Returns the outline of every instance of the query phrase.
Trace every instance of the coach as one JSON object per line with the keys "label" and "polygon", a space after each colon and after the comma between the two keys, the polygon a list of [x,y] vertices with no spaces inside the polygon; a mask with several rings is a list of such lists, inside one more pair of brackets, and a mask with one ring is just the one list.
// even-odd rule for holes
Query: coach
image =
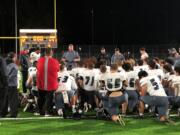
{"label": "coach", "polygon": [[76,64],[79,60],[80,62],[80,57],[78,52],[74,50],[74,45],[73,44],[69,44],[68,49],[68,51],[63,54],[62,61],[66,63],[66,66],[68,70],[70,70],[75,67],[76,67]]}
{"label": "coach", "polygon": [[[57,74],[59,70],[59,63],[56,59],[52,58],[53,52],[51,48],[46,48],[45,51],[45,56],[40,58],[38,61],[37,66],[37,85],[39,93],[39,97],[38,101],[39,109],[41,115],[49,116],[51,112],[52,108],[53,95],[54,91],[58,88],[58,74]],[[44,111],[43,109],[44,107]]]}

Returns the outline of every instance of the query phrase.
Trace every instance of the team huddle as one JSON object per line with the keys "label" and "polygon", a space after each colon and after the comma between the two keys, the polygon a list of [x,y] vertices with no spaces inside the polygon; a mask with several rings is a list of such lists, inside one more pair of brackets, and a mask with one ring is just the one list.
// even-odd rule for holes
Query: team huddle
{"label": "team huddle", "polygon": [[[93,57],[91,58],[84,59],[81,61],[77,62],[77,66],[68,70],[67,69],[66,61],[61,61],[58,74],[58,88],[53,94],[54,107],[60,117],[66,118],[67,114],[68,108],[71,108],[72,113],[73,117],[78,118],[89,111],[96,111],[96,117],[110,118],[112,121],[119,122],[123,125],[125,124],[121,116],[132,114],[138,114],[140,118],[144,118],[144,112],[147,111],[150,113],[155,114],[161,122],[173,122],[169,120],[169,112],[172,108],[176,110],[179,116],[180,112],[180,67],[178,64],[172,65],[171,59],[169,59],[162,61],[157,60],[157,58],[153,59],[141,59],[136,61],[131,58],[121,61],[115,63],[108,66],[105,61],[98,61]],[[36,78],[37,74],[36,65],[36,60],[35,62],[29,71],[29,77],[27,83],[32,88],[31,91],[37,101],[38,98],[38,90],[36,84]],[[37,112],[39,112],[37,107]]]}
{"label": "team huddle", "polygon": [[[59,61],[51,56],[54,54],[51,48],[47,48],[45,51],[45,56],[40,57],[40,54],[35,52],[31,53],[31,66],[26,70],[22,71],[22,77],[26,77],[26,71],[28,72],[28,76],[22,88],[28,88],[29,90],[28,94],[23,95],[20,100],[24,111],[31,109],[35,115],[46,115],[44,116],[57,115],[63,118],[71,117],[79,119],[88,112],[95,112],[97,118],[110,119],[115,122],[120,122],[121,125],[125,125],[122,116],[133,114],[138,114],[138,118],[143,118],[145,111],[157,117],[159,121],[173,123],[169,118],[172,109],[180,116],[180,64],[178,59],[179,57],[169,57],[165,60],[161,60],[157,58],[149,59],[147,54],[144,48],[141,49],[141,57],[138,61],[130,57],[125,57],[120,53],[118,48],[115,49],[115,53],[110,61],[103,47],[102,50],[102,54],[98,57],[85,58],[80,60],[79,54],[73,50],[73,45],[69,45],[69,52],[66,52]],[[11,97],[17,98],[16,92],[14,95],[8,95],[8,100],[9,104],[6,107],[10,106],[11,113],[14,112],[14,117],[17,117],[17,101]],[[8,79],[11,84],[13,85],[8,87],[8,94],[15,90],[17,75],[14,80],[10,75]],[[21,69],[26,68],[23,63],[26,59],[22,60]],[[16,68],[11,68],[14,70],[19,70]],[[10,58],[14,59],[14,55]],[[16,67],[14,63],[12,67]],[[27,92],[23,90],[23,94]]]}

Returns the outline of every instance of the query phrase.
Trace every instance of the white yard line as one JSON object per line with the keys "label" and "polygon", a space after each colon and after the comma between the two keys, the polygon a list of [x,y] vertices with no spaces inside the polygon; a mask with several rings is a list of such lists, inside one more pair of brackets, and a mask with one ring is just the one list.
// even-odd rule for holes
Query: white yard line
{"label": "white yard line", "polygon": [[[7,121],[22,120],[42,120],[57,119],[62,119],[64,118],[56,117],[25,117],[23,118],[0,118],[0,122],[3,121]],[[128,115],[123,118],[134,118],[139,116],[137,115]],[[178,117],[178,115],[177,114],[173,114],[169,116],[171,117],[169,118],[174,117]],[[145,117],[151,117],[151,115],[145,115]],[[82,119],[86,119],[86,117],[83,117]],[[87,118],[91,118],[89,117],[87,117]],[[94,118],[93,116],[92,118]]]}
{"label": "white yard line", "polygon": [[60,119],[60,117],[27,117],[25,118],[0,118],[0,121],[7,121],[20,120],[38,120],[51,119]]}

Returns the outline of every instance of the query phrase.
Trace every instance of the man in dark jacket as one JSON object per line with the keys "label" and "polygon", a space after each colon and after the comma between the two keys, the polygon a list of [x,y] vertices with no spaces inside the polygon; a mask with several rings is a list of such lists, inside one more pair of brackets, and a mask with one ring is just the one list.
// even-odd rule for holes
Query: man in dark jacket
{"label": "man in dark jacket", "polygon": [[7,80],[7,75],[6,64],[5,60],[1,57],[0,58],[0,117],[4,117],[3,116],[5,105],[5,96],[7,92],[8,81]]}
{"label": "man in dark jacket", "polygon": [[104,47],[101,47],[101,52],[98,56],[97,58],[98,62],[103,63],[109,66],[111,61],[111,57],[110,56],[106,51]]}
{"label": "man in dark jacket", "polygon": [[26,93],[27,91],[26,86],[26,82],[28,78],[28,69],[30,65],[29,56],[28,57],[29,50],[26,49],[26,50],[20,52],[20,61],[22,76],[22,81],[23,93]]}

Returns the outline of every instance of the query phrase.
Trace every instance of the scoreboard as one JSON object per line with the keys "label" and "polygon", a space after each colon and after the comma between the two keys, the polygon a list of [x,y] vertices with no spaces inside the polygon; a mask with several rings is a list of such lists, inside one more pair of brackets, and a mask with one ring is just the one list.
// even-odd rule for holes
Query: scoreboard
{"label": "scoreboard", "polygon": [[26,48],[38,48],[36,47],[44,48],[48,48],[46,47],[51,46],[53,48],[57,48],[57,30],[55,29],[20,29],[20,47],[21,49]]}

